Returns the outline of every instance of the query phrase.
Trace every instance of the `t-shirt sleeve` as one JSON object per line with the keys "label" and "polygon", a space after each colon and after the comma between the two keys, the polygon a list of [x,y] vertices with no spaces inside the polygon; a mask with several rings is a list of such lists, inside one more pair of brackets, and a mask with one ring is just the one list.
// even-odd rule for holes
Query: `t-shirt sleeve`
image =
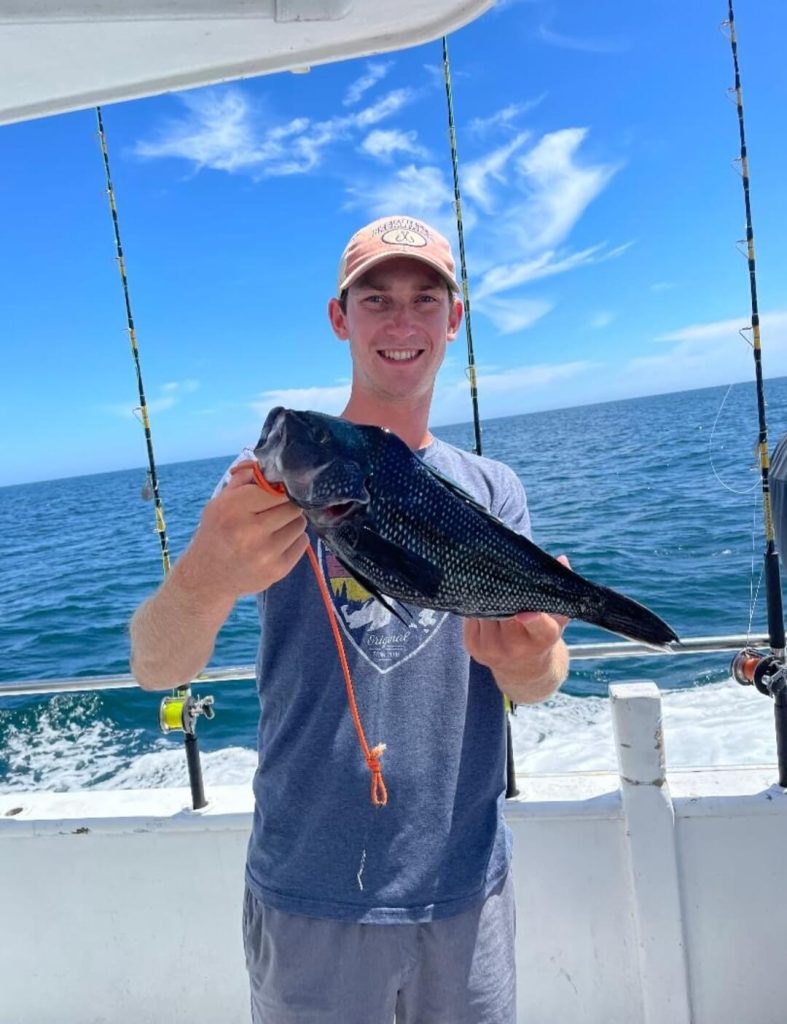
{"label": "t-shirt sleeve", "polygon": [[252,448],[245,448],[233,461],[227,469],[217,484],[211,496],[211,500],[217,496],[227,485],[230,479],[232,468],[240,463],[254,458]]}
{"label": "t-shirt sleeve", "polygon": [[518,476],[508,466],[500,465],[500,480],[496,482],[495,491],[496,501],[493,513],[511,529],[523,535],[532,540],[532,533],[531,522],[525,489]]}

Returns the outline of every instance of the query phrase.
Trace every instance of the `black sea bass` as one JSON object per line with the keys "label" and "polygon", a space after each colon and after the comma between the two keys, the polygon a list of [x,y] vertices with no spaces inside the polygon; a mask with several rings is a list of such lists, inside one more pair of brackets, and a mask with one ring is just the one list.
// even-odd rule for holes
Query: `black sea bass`
{"label": "black sea bass", "polygon": [[269,413],[254,454],[268,482],[283,484],[290,499],[301,508],[325,544],[359,583],[390,608],[390,599],[470,617],[503,618],[525,611],[551,612],[592,623],[636,641],[662,646],[679,638],[665,622],[639,603],[582,577],[489,514],[472,497],[431,468],[393,433],[375,426],[361,426],[324,414],[275,408]]}

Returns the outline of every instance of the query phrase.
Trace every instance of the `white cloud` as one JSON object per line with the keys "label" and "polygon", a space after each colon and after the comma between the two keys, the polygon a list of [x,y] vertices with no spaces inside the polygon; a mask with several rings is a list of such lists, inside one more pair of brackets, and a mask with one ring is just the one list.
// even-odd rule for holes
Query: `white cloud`
{"label": "white cloud", "polygon": [[[577,380],[595,368],[596,364],[588,361],[575,361],[562,364],[537,364],[520,366],[498,371],[482,370],[478,372],[478,389],[483,405],[484,416],[518,413],[529,407],[553,407],[555,387],[572,380]],[[471,408],[467,380],[458,378],[452,381],[441,382],[439,378],[434,397],[432,420],[436,425],[470,420]]]}
{"label": "white cloud", "polygon": [[532,281],[617,257],[627,250],[632,243],[627,243],[610,250],[605,249],[605,242],[578,252],[560,256],[553,251],[547,250],[537,257],[516,263],[502,264],[486,271],[475,291],[476,298],[481,299]]}
{"label": "white cloud", "polygon": [[351,196],[351,206],[362,205],[370,217],[384,216],[393,212],[402,212],[421,217],[450,237],[454,236],[455,224],[452,219],[451,206],[453,191],[440,169],[432,166],[418,167],[413,163],[399,169],[388,179],[375,183],[366,183],[347,189]]}
{"label": "white cloud", "polygon": [[[159,386],[158,393],[154,398],[147,397],[146,401],[148,412],[154,414],[166,411],[178,404],[183,396],[193,393],[199,389],[199,381],[192,379],[186,379],[182,381],[175,381],[167,382]],[[122,419],[139,418],[139,406],[126,403],[112,403],[99,407],[104,411]]]}
{"label": "white cloud", "polygon": [[650,287],[650,291],[654,293],[659,293],[673,289],[676,285],[674,283],[666,281],[654,282]]}
{"label": "white cloud", "polygon": [[384,162],[389,162],[398,153],[406,154],[410,157],[428,157],[427,151],[417,143],[417,133],[414,129],[410,131],[375,129],[362,141],[360,148],[363,152]]}
{"label": "white cloud", "polygon": [[513,122],[518,118],[541,104],[546,97],[546,92],[529,101],[522,103],[512,103],[491,115],[483,118],[478,117],[471,120],[468,125],[468,131],[477,136],[482,136],[500,129],[508,129],[513,128]]}
{"label": "white cloud", "polygon": [[618,54],[623,53],[630,49],[630,44],[622,38],[599,38],[572,36],[559,33],[552,30],[545,25],[540,25],[538,31],[538,36],[543,42],[555,47],[583,52],[606,55]]}
{"label": "white cloud", "polygon": [[517,163],[525,193],[524,201],[514,206],[506,220],[519,245],[520,251],[536,251],[559,244],[570,232],[591,201],[597,197],[609,183],[620,166],[609,164],[581,164],[578,159],[578,150],[587,136],[587,128],[572,128],[545,134],[530,151],[520,157]]}
{"label": "white cloud", "polygon": [[[681,341],[692,342],[712,342],[730,339],[734,336],[740,336],[740,331],[745,331],[745,338],[751,342],[751,317],[740,318],[690,325],[659,336],[655,340],[661,342]],[[776,311],[760,315],[760,332],[764,339],[771,331],[778,337],[783,337],[787,332],[787,311]]]}
{"label": "white cloud", "polygon": [[543,317],[553,308],[553,303],[546,300],[520,297],[514,298],[493,298],[489,297],[471,307],[489,318],[501,334],[506,335],[526,329]]}
{"label": "white cloud", "polygon": [[337,416],[346,405],[350,394],[350,383],[346,382],[337,385],[318,387],[275,389],[263,392],[251,404],[252,410],[262,418],[273,408],[277,406],[295,409],[317,411]]}
{"label": "white cloud", "polygon": [[285,176],[307,173],[321,164],[326,149],[334,143],[351,139],[360,132],[396,114],[416,98],[415,90],[407,88],[393,90],[372,105],[350,113],[315,122],[306,117],[298,117],[284,123],[265,125],[243,91],[235,87],[181,94],[177,97],[187,110],[183,117],[169,121],[161,130],[157,139],[137,142],[134,151],[137,156],[148,159],[168,157],[186,160],[198,169],[207,168],[233,173],[244,172],[257,177]]}
{"label": "white cloud", "polygon": [[588,322],[588,326],[593,329],[602,329],[610,325],[616,319],[616,315],[613,311],[603,310],[595,313],[591,316]]}
{"label": "white cloud", "polygon": [[[746,339],[750,338],[750,331],[742,337],[739,331],[751,322],[742,318],[690,325],[660,336],[656,340],[659,344],[657,353],[635,356],[623,368],[622,378],[627,381],[647,379],[649,393],[686,389],[694,380],[699,387],[751,379],[754,373],[752,350]],[[787,374],[787,310],[775,310],[762,315],[761,324],[763,365],[767,377]]]}
{"label": "white cloud", "polygon": [[356,80],[349,86],[342,102],[346,106],[352,106],[359,102],[363,95],[385,77],[393,66],[393,61],[381,63],[368,62],[366,73]]}
{"label": "white cloud", "polygon": [[461,174],[462,191],[469,198],[475,200],[486,213],[491,213],[495,205],[490,189],[491,183],[505,184],[507,180],[505,169],[512,155],[523,146],[530,136],[527,131],[519,134],[507,144],[498,148],[478,159],[466,164]]}

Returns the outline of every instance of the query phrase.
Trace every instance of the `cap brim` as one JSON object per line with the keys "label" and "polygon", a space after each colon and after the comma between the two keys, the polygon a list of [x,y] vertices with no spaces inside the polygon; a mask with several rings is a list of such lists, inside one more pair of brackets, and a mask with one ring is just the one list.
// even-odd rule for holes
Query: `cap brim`
{"label": "cap brim", "polygon": [[339,295],[347,289],[372,267],[380,263],[396,258],[405,258],[419,261],[430,267],[440,274],[452,290],[458,295],[461,290],[456,280],[447,273],[444,267],[434,260],[424,255],[417,254],[411,248],[401,250],[377,253],[363,261],[353,272],[342,280],[339,285]]}

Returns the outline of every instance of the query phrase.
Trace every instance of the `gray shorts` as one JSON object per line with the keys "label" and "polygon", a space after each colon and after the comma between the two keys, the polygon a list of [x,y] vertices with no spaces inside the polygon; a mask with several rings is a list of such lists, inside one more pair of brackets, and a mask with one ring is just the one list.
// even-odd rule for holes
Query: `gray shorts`
{"label": "gray shorts", "polygon": [[458,916],[422,924],[360,924],[288,914],[260,904],[247,888],[244,903],[243,926],[246,959],[250,980],[253,1024],[393,1024],[485,1024],[515,1024],[515,975],[514,952],[515,908],[511,873],[481,905]]}

